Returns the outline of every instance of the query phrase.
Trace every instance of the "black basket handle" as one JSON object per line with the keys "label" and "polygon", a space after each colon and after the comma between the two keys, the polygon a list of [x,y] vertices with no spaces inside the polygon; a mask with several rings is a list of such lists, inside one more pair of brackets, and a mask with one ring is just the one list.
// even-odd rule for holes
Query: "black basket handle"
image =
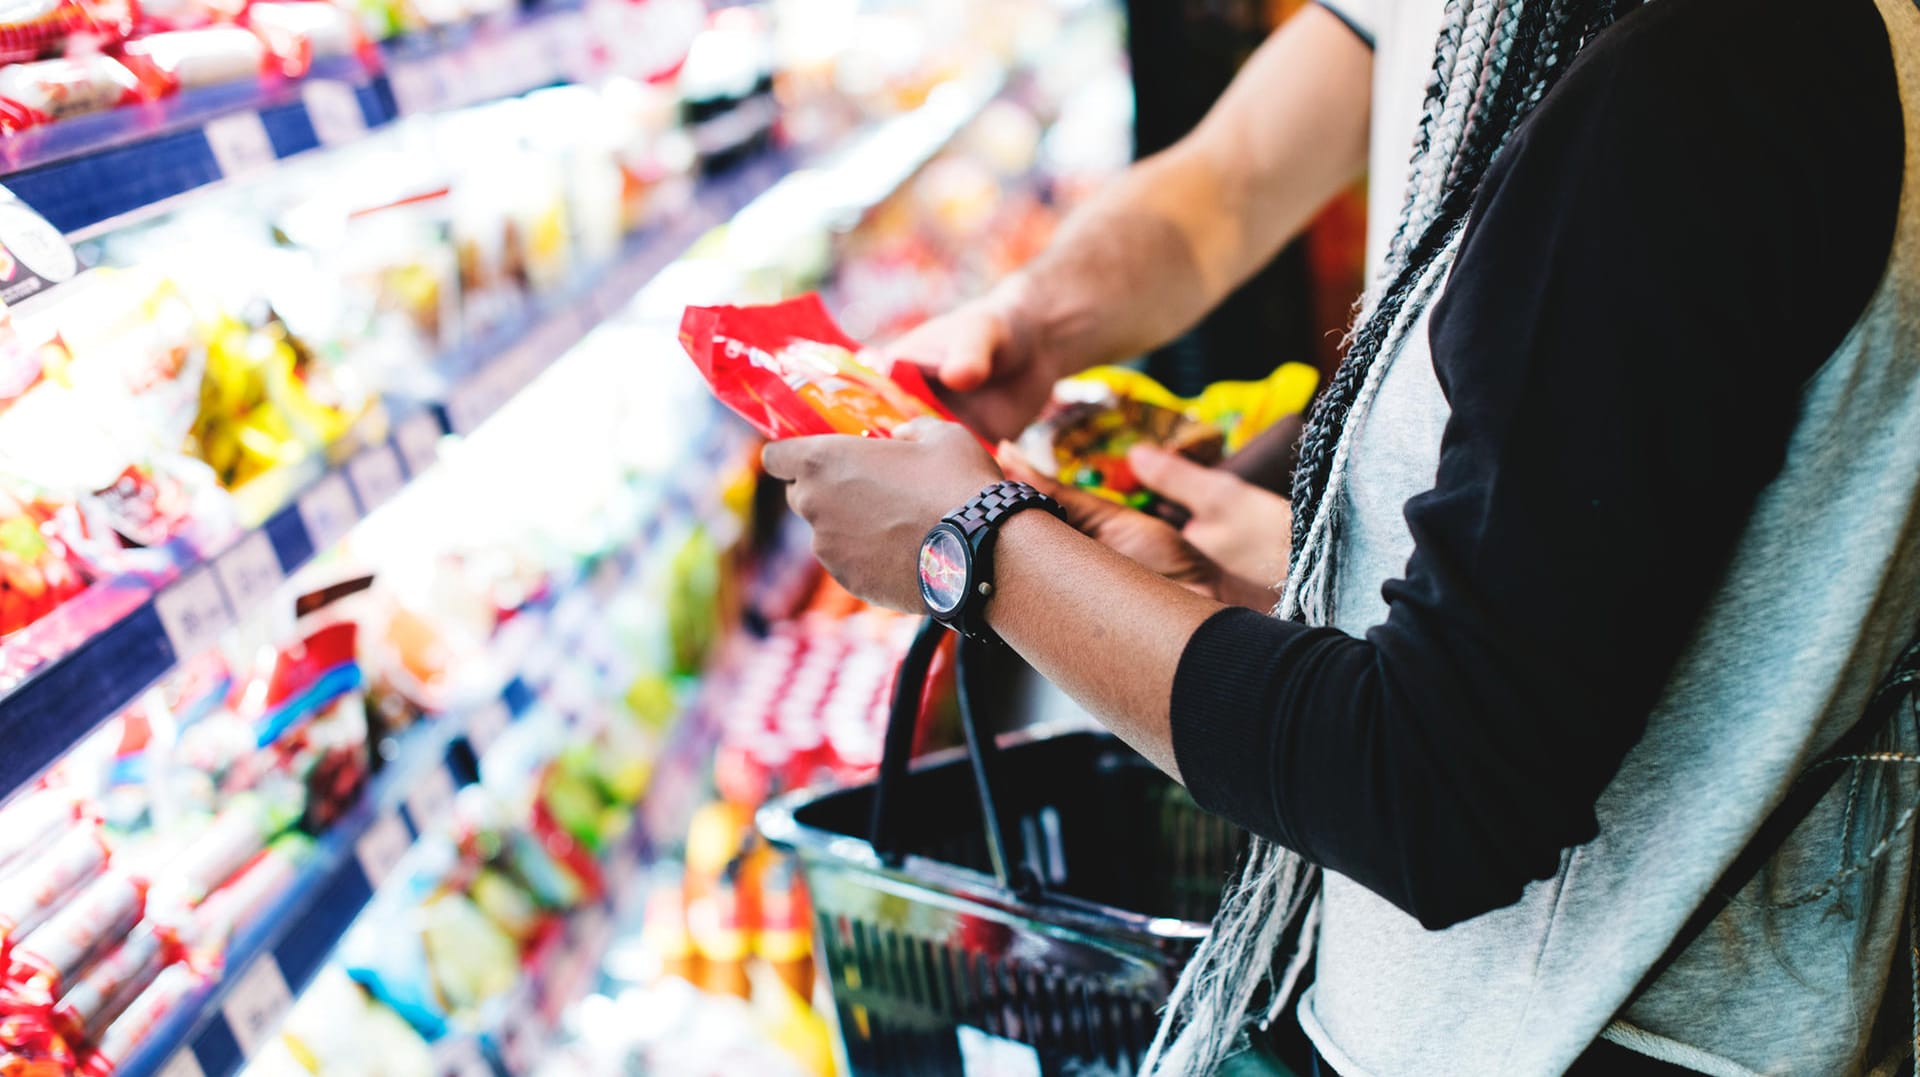
{"label": "black basket handle", "polygon": [[[896,867],[904,857],[899,845],[899,812],[893,805],[908,777],[914,734],[933,657],[948,630],[930,617],[923,622],[904,656],[893,690],[880,767],[876,783],[869,834],[872,847],[883,862]],[[1040,883],[1035,875],[1009,858],[1005,828],[993,792],[992,773],[996,768],[997,742],[973,705],[972,679],[980,664],[982,642],[961,635],[957,640],[956,683],[960,716],[980,807],[989,860],[998,885],[1031,901],[1040,895]]]}

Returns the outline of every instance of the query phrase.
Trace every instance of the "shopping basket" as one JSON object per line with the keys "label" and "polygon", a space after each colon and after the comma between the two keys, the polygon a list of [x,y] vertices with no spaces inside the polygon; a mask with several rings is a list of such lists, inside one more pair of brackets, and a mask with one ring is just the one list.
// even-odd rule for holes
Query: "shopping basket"
{"label": "shopping basket", "polygon": [[931,625],[916,640],[899,677],[880,776],[875,783],[839,791],[791,793],[762,809],[758,825],[771,842],[797,853],[814,907],[817,952],[831,990],[848,1062],[855,1077],[1133,1073],[1139,1064],[1177,973],[1202,937],[1245,841],[1244,832],[1197,809],[1182,788],[1110,735],[1082,730],[1015,734],[997,745],[969,706],[969,659],[963,643],[957,674],[967,749],[938,753],[909,768],[907,760],[925,666],[944,629]]}

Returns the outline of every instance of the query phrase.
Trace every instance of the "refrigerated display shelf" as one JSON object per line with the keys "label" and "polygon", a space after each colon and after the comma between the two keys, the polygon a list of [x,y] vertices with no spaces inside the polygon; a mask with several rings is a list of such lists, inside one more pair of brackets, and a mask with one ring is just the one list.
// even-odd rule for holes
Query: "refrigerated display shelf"
{"label": "refrigerated display shelf", "polygon": [[597,325],[619,311],[637,291],[706,232],[748,211],[846,227],[902,185],[1001,90],[1005,73],[994,71],[942,85],[918,109],[886,121],[816,163],[797,168],[785,154],[768,153],[704,182],[687,210],[634,238],[614,264],[528,315],[443,358],[441,368],[449,386],[444,401],[397,418],[392,433],[326,473],[220,555],[190,568],[128,613],[0,696],[0,790],[0,800],[31,780],[67,750],[185,659],[210,646],[224,630],[256,612],[287,576],[339,540],[367,513],[388,500],[433,462],[442,435],[470,433]]}
{"label": "refrigerated display shelf", "polygon": [[150,1075],[225,1077],[236,1072],[252,1052],[273,1033],[288,1006],[321,967],[345,931],[420,834],[448,819],[454,792],[468,777],[453,746],[456,740],[505,723],[526,706],[531,695],[516,680],[494,700],[468,713],[431,719],[404,734],[400,750],[372,780],[358,804],[316,841],[312,857],[288,892],[236,935],[226,954],[221,978],[190,998],[153,1029],[138,1052],[124,1061],[117,1072],[126,1077]]}
{"label": "refrigerated display shelf", "polygon": [[443,435],[470,433],[602,321],[611,316],[659,269],[774,183],[790,166],[772,154],[704,185],[688,212],[636,238],[614,265],[531,314],[444,360],[450,387],[444,403],[415,410],[394,422],[392,435],[369,446],[312,482],[292,500],[217,556],[188,569],[126,615],[35,673],[0,698],[0,774],[0,799],[35,777],[69,748],[177,665],[212,644],[222,632],[254,614],[288,575],[331,546],[434,462]]}
{"label": "refrigerated display shelf", "polygon": [[0,138],[0,182],[64,234],[83,233],[219,181],[259,175],[296,154],[353,140],[405,116],[466,106],[572,80],[586,74],[590,47],[585,16],[577,8],[562,5],[506,19],[407,36],[382,46],[380,62],[342,56],[319,60],[305,79],[262,79],[189,89],[153,104],[70,118]]}

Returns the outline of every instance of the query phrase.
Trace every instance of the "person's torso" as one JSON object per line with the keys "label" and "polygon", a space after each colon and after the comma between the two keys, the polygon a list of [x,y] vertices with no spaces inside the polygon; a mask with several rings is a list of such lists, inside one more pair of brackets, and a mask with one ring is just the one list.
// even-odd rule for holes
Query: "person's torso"
{"label": "person's torso", "polygon": [[[1564,855],[1557,877],[1530,886],[1519,903],[1436,933],[1337,874],[1327,878],[1316,982],[1300,1007],[1309,1035],[1342,1076],[1560,1073],[1611,1023],[1639,980],[1803,764],[1858,717],[1875,682],[1920,625],[1920,109],[1908,108],[1905,186],[1892,257],[1884,280],[1851,334],[1808,384],[1784,466],[1760,498],[1705,616],[1637,744],[1599,802],[1600,837]],[[1811,1074],[1863,1072],[1889,1029],[1877,1027],[1899,930],[1909,858],[1904,845],[1830,894],[1792,910],[1759,910],[1748,903],[1810,887],[1886,833],[1913,779],[1908,775],[1847,808],[1849,784],[1842,781],[1757,880],[1635,1004],[1608,1036],[1702,1072]],[[1434,374],[1424,317],[1356,427],[1335,587],[1334,624],[1356,635],[1386,619],[1381,583],[1404,572],[1412,547],[1402,507],[1433,484],[1448,407]],[[1402,193],[1384,182],[1399,139],[1397,177],[1403,181],[1421,94],[1403,83],[1425,77],[1441,12],[1438,0],[1400,0],[1378,43],[1376,62],[1405,69],[1376,72],[1373,222],[1396,219]],[[1920,102],[1920,11],[1911,0],[1878,0],[1892,39],[1903,102]],[[1375,266],[1386,239],[1375,235],[1368,249]]]}

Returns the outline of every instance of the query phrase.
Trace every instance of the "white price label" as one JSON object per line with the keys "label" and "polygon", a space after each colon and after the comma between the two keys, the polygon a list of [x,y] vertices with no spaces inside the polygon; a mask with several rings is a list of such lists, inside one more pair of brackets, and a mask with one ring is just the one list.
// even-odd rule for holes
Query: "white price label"
{"label": "white price label", "polygon": [[440,107],[441,95],[440,81],[435,66],[432,62],[393,63],[389,68],[388,77],[399,113],[408,115],[432,111]]}
{"label": "white price label", "polygon": [[538,1058],[538,1050],[542,1035],[537,1009],[532,999],[528,999],[526,1004],[510,1007],[501,1031],[501,1055],[511,1073],[523,1074],[531,1071],[534,1060]]}
{"label": "white price label", "polygon": [[204,135],[224,177],[231,178],[246,176],[270,169],[277,159],[270,137],[258,112],[244,112],[217,118],[207,123],[203,129]]}
{"label": "white price label", "polygon": [[357,95],[351,85],[333,80],[309,80],[302,84],[302,97],[319,142],[326,147],[357,139],[366,132],[366,120]]}
{"label": "white price label", "polygon": [[433,1048],[435,1077],[494,1077],[494,1070],[484,1057],[476,1041],[467,1036],[454,1036],[441,1039]]}
{"label": "white price label", "polygon": [[207,1077],[189,1046],[178,1050],[159,1072],[157,1077]]}
{"label": "white price label", "polygon": [[995,1036],[973,1027],[963,1025],[958,1027],[957,1034],[963,1073],[968,1077],[1040,1077],[1043,1071],[1039,1054],[1031,1045]]}
{"label": "white price label", "polygon": [[219,635],[234,624],[234,616],[218,581],[210,568],[202,567],[185,574],[155,597],[155,608],[177,661],[184,661],[211,647],[218,639]]}
{"label": "white price label", "polygon": [[452,778],[444,766],[434,766],[421,776],[416,786],[409,794],[406,802],[416,830],[425,833],[450,818],[456,793]]}
{"label": "white price label", "polygon": [[435,463],[442,432],[439,424],[431,414],[423,412],[414,415],[399,423],[395,431],[395,442],[410,477],[417,478]]}
{"label": "white price label", "polygon": [[455,388],[446,405],[450,427],[456,433],[463,435],[470,434],[496,411],[507,395],[500,391],[499,367],[491,366],[481,370],[474,376]]}
{"label": "white price label", "polygon": [[268,953],[257,958],[234,985],[221,1010],[244,1057],[251,1057],[269,1040],[292,1005],[292,995],[276,962]]}
{"label": "white price label", "polygon": [[347,469],[361,506],[369,512],[390,500],[405,486],[406,478],[397,452],[392,445],[379,445],[362,452],[349,461]]}
{"label": "white price label", "polygon": [[243,615],[259,608],[283,581],[285,572],[267,534],[262,531],[253,531],[217,559],[214,565],[214,571],[237,613]]}
{"label": "white price label", "polygon": [[503,700],[495,700],[480,708],[470,717],[467,728],[467,739],[476,755],[484,756],[491,747],[506,730],[511,720],[511,713]]}
{"label": "white price label", "polygon": [[542,19],[549,32],[549,46],[561,75],[570,81],[586,81],[595,66],[593,34],[585,12],[567,12]]}
{"label": "white price label", "polygon": [[331,472],[298,499],[297,509],[317,554],[333,546],[350,531],[359,518],[359,512],[345,478],[337,472]]}
{"label": "white price label", "polygon": [[589,582],[589,592],[598,604],[605,605],[617,595],[624,580],[624,571],[617,557],[609,555],[603,558],[595,570]]}
{"label": "white price label", "polygon": [[412,839],[405,826],[395,814],[381,813],[355,845],[355,855],[372,888],[378,889],[398,865],[412,844]]}

